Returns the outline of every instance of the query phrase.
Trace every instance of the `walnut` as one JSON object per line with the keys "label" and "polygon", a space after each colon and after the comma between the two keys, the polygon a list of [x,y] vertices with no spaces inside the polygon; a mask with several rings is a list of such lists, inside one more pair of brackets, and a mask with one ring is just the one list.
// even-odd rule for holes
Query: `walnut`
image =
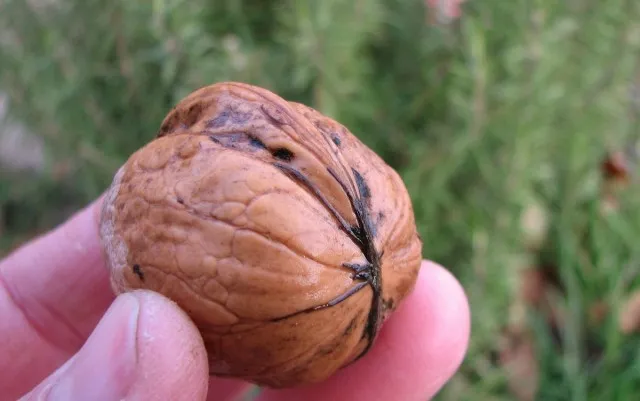
{"label": "walnut", "polygon": [[166,117],[156,138],[132,155],[117,173],[105,199],[101,220],[101,236],[106,251],[112,286],[116,293],[142,288],[156,291],[175,301],[191,317],[203,336],[212,375],[240,378],[265,386],[280,388],[321,381],[365,354],[373,344],[384,321],[413,288],[420,268],[422,242],[417,232],[410,197],[399,175],[343,126],[306,105],[286,101],[265,89],[240,83],[220,83],[197,90],[181,101]]}

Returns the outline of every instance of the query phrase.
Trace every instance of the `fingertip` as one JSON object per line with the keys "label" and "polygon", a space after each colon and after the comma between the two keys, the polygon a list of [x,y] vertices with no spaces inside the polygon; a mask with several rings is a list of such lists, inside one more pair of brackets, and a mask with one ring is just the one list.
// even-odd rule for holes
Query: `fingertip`
{"label": "fingertip", "polygon": [[[416,331],[422,332],[422,346],[418,354],[422,356],[417,360],[417,368],[422,370],[422,376],[429,379],[425,394],[428,398],[433,397],[455,373],[462,363],[467,352],[470,338],[471,322],[470,307],[466,293],[462,285],[452,273],[441,265],[431,261],[424,261],[418,279],[415,291],[409,296],[407,301],[395,317],[398,322],[391,322],[386,328],[391,331],[413,326]],[[395,337],[399,333],[390,333],[390,337]]]}
{"label": "fingertip", "polygon": [[413,292],[404,300],[382,328],[379,338],[368,354],[352,365],[347,367],[323,383],[290,390],[265,390],[260,400],[293,400],[304,399],[308,401],[329,399],[336,400],[365,399],[374,401],[391,399],[406,400],[423,400],[432,398],[461,365],[468,346],[470,323],[469,305],[464,289],[452,274],[434,262],[424,261]]}
{"label": "fingertip", "polygon": [[10,371],[10,379],[0,384],[0,392],[23,391],[39,382],[80,349],[115,298],[109,285],[108,274],[99,240],[97,226],[93,217],[95,202],[82,209],[51,231],[36,238],[16,249],[0,262],[1,283],[0,288],[0,309],[3,313],[3,318],[0,322],[0,333],[12,339],[14,350],[29,348],[32,352],[16,360],[0,361],[0,369]]}
{"label": "fingertip", "polygon": [[202,400],[206,399],[209,378],[207,357],[202,338],[193,322],[189,318],[174,302],[152,291],[137,290],[130,294],[139,299],[141,310],[137,330],[137,379],[129,395],[133,399],[143,399]]}
{"label": "fingertip", "polygon": [[378,387],[372,386],[369,400],[390,399],[394,397],[405,400],[429,399],[434,396],[459,368],[467,351],[470,332],[470,309],[466,294],[462,286],[452,273],[442,266],[432,261],[423,261],[415,287],[385,324],[382,329],[376,345],[357,368],[362,372],[366,371],[379,377],[378,382],[387,384]]}
{"label": "fingertip", "polygon": [[202,337],[193,322],[174,302],[157,293],[144,290],[137,290],[118,295],[80,351],[28,394],[25,399],[94,399],[97,394],[103,400],[139,399],[144,400],[206,400],[210,389],[212,398],[218,401],[232,400],[251,387],[245,382],[209,377],[208,362]]}
{"label": "fingertip", "polygon": [[29,393],[24,399],[28,400],[45,399],[88,399],[99,393],[102,400],[123,399],[133,383],[137,361],[136,350],[136,338],[137,324],[140,311],[140,304],[136,298],[128,295],[124,295],[115,299],[86,342],[78,352]]}
{"label": "fingertip", "polygon": [[445,329],[450,328],[464,352],[466,352],[470,335],[471,317],[470,305],[464,288],[457,278],[447,269],[433,261],[423,261],[415,291],[407,298],[415,300],[406,303],[406,308],[416,309],[421,302],[424,307],[434,312],[433,321],[440,322],[440,332],[445,333],[451,331]]}
{"label": "fingertip", "polygon": [[159,400],[211,400],[220,401],[235,400],[241,394],[251,388],[250,384],[239,380],[210,377],[207,354],[202,337],[196,326],[184,311],[174,302],[155,292],[143,290],[137,290],[130,293],[139,299],[141,304],[141,314],[138,325],[138,369],[140,378],[132,392],[132,399]]}
{"label": "fingertip", "polygon": [[194,325],[176,305],[160,295],[147,291],[137,291],[119,295],[115,300],[79,352],[29,394],[26,399],[94,399],[96,395],[102,400],[138,399],[151,400],[205,400],[208,386],[208,372],[203,342]]}

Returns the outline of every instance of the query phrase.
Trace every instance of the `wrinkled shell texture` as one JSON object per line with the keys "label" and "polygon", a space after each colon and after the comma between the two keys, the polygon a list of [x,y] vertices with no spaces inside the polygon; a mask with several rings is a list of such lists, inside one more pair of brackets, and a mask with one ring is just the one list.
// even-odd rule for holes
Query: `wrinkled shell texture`
{"label": "wrinkled shell texture", "polygon": [[106,196],[102,213],[101,232],[115,293],[143,288],[156,291],[175,301],[188,314],[200,330],[206,346],[212,375],[239,378],[269,387],[280,388],[321,381],[368,352],[385,320],[414,287],[420,266],[422,242],[418,234],[410,198],[399,175],[341,124],[302,104],[287,101],[263,88],[227,81],[199,89],[185,98],[167,115],[156,138],[132,155],[118,172]]}

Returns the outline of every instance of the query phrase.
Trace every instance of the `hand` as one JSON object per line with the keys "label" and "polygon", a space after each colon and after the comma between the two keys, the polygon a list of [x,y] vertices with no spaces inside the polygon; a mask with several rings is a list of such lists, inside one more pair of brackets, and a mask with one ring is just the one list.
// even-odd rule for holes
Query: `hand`
{"label": "hand", "polygon": [[[99,202],[95,202],[55,230],[17,250],[0,264],[0,400],[14,400],[23,395],[26,400],[45,399],[70,401],[81,400],[202,400],[231,401],[252,388],[250,384],[234,380],[209,378],[203,342],[194,325],[178,307],[167,299],[153,292],[139,291],[114,297],[105,268],[97,232]],[[463,290],[453,276],[436,264],[425,261],[416,288],[384,326],[378,341],[368,355],[323,383],[298,389],[262,392],[259,401],[312,400],[378,400],[421,401],[432,397],[457,370],[466,351],[469,334],[469,309]]]}

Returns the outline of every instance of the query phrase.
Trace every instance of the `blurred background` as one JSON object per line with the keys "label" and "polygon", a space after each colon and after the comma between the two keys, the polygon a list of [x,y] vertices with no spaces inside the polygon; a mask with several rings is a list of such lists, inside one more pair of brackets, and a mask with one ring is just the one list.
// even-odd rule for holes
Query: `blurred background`
{"label": "blurred background", "polygon": [[632,0],[469,0],[460,4],[435,0],[334,0],[312,1],[276,0],[148,0],[0,0],[0,255],[56,225],[105,190],[117,169],[133,151],[152,139],[167,111],[190,91],[217,81],[236,80],[263,86],[288,99],[306,103],[339,120],[401,174],[411,194],[424,244],[424,256],[448,267],[464,284],[473,307],[472,338],[468,355],[458,374],[439,395],[438,400],[631,400],[640,392],[640,343],[636,330],[640,325],[640,249],[640,188],[636,173],[640,104],[640,2]]}

